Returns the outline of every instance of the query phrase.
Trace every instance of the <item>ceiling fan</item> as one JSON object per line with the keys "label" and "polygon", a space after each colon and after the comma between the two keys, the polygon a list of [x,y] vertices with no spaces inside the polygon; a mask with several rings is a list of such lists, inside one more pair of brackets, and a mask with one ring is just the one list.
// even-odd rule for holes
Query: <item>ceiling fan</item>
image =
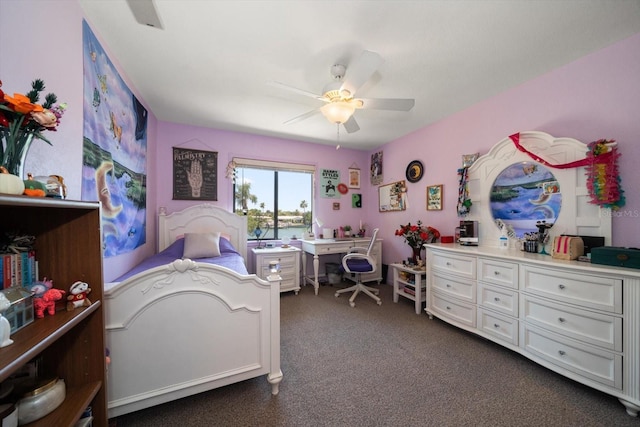
{"label": "ceiling fan", "polygon": [[302,95],[311,97],[325,103],[318,108],[288,120],[283,124],[291,124],[308,118],[318,113],[322,113],[331,123],[342,124],[348,133],[357,132],[360,128],[353,115],[356,109],[369,109],[403,111],[410,111],[415,104],[415,99],[387,98],[376,98],[368,99],[355,97],[357,90],[366,83],[384,61],[378,53],[365,50],[348,69],[344,64],[335,64],[329,69],[334,81],[326,85],[320,95],[275,81],[268,82],[270,85],[282,88]]}

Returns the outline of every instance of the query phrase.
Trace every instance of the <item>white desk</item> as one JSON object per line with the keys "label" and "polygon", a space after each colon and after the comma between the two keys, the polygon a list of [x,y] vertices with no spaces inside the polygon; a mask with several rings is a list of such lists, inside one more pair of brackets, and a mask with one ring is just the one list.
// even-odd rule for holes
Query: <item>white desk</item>
{"label": "white desk", "polygon": [[[319,257],[323,255],[336,254],[345,254],[353,247],[367,247],[371,239],[366,237],[362,238],[354,237],[355,238],[302,240],[302,261],[304,284],[308,283],[312,284],[316,295],[318,294],[319,284]],[[372,256],[376,259],[377,265],[377,270],[372,273],[362,274],[362,282],[377,281],[379,284],[382,280],[382,266],[381,262],[382,254],[382,239],[376,239],[372,252]],[[313,255],[313,276],[307,276],[307,254]]]}

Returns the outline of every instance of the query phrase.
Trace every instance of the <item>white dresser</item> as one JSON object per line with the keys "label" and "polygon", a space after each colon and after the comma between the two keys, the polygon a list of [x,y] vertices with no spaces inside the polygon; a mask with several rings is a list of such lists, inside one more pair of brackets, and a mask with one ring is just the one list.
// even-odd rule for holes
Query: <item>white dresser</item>
{"label": "white dresser", "polygon": [[280,275],[282,279],[280,287],[280,292],[294,291],[297,296],[300,289],[300,257],[301,249],[292,246],[285,248],[280,247],[274,248],[259,248],[261,249],[252,248],[253,264],[256,275],[265,280],[270,273],[270,261],[278,261],[280,265]]}
{"label": "white dresser", "polygon": [[548,256],[490,247],[465,247],[455,244],[428,244],[427,249],[427,314],[498,343],[564,376],[617,397],[625,406],[630,415],[637,416],[640,406],[640,270],[612,267],[573,261],[556,260]]}

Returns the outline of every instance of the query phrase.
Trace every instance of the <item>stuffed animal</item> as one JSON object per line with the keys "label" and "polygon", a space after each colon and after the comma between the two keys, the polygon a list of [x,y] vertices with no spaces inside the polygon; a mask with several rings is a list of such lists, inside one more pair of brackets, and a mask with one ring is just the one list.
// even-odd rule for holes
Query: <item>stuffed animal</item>
{"label": "stuffed animal", "polygon": [[53,280],[49,279],[49,280],[45,277],[43,281],[36,281],[24,287],[32,293],[34,298],[41,298],[45,292],[53,287]]}
{"label": "stuffed animal", "polygon": [[82,307],[86,307],[91,305],[91,301],[87,297],[91,290],[86,282],[77,281],[71,285],[69,293],[70,293],[67,298],[68,302],[66,307],[67,311],[71,311],[77,308]]}
{"label": "stuffed animal", "polygon": [[44,293],[42,297],[33,299],[34,312],[36,318],[43,318],[45,311],[50,315],[55,315],[55,303],[60,300],[64,297],[65,291],[60,290],[55,288],[51,288]]}
{"label": "stuffed animal", "polygon": [[5,347],[13,343],[13,341],[10,337],[11,327],[9,322],[2,314],[6,310],[12,305],[4,293],[0,292],[0,347]]}

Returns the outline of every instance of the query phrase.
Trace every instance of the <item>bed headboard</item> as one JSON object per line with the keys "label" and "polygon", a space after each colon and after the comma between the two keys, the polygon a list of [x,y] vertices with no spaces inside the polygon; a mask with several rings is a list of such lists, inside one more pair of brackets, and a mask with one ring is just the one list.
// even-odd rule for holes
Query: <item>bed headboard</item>
{"label": "bed headboard", "polygon": [[159,230],[158,237],[158,250],[162,251],[170,245],[179,237],[187,233],[196,233],[220,231],[224,235],[229,235],[233,245],[247,262],[247,218],[225,210],[212,204],[201,204],[188,207],[184,210],[167,214],[165,208],[160,208],[158,223]]}

